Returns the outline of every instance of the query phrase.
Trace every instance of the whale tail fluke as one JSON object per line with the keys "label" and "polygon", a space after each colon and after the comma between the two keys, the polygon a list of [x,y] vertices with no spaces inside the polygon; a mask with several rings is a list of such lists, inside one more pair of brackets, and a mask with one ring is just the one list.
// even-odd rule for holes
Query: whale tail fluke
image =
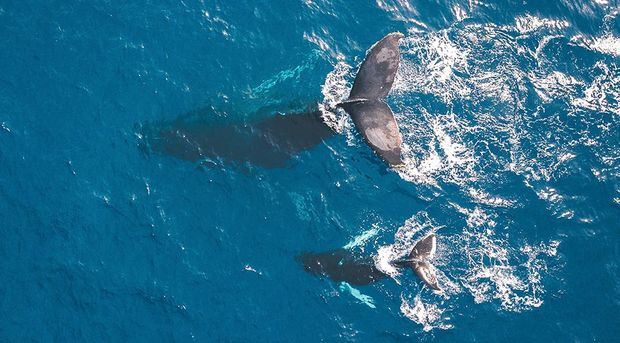
{"label": "whale tail fluke", "polygon": [[436,273],[436,268],[429,262],[420,262],[415,264],[413,268],[415,272],[424,282],[428,286],[435,291],[441,291],[441,288],[439,286]]}
{"label": "whale tail fluke", "polygon": [[366,141],[374,151],[392,166],[399,166],[404,164],[401,157],[401,150],[402,140],[396,120],[389,106],[381,100],[371,100],[367,101],[351,101],[338,105],[350,114],[355,124]]}
{"label": "whale tail fluke", "polygon": [[387,96],[393,84],[400,61],[399,40],[404,37],[401,33],[395,32],[387,35],[371,47],[357,74],[348,99],[361,99],[374,100],[381,99]]}
{"label": "whale tail fluke", "polygon": [[409,256],[409,258],[415,261],[412,266],[413,269],[418,276],[424,281],[427,286],[436,291],[440,291],[441,289],[438,284],[435,267],[428,261],[435,257],[436,247],[436,234],[431,233],[416,243]]}
{"label": "whale tail fluke", "polygon": [[351,117],[356,127],[362,134],[367,142],[378,155],[392,166],[402,166],[401,151],[402,138],[396,121],[390,108],[382,99],[386,97],[391,89],[397,72],[400,60],[399,41],[404,35],[397,32],[389,34],[376,43],[369,51],[358,72],[348,99],[336,106],[345,110]]}
{"label": "whale tail fluke", "polygon": [[414,271],[424,282],[427,286],[436,291],[441,291],[438,282],[435,268],[429,261],[435,256],[436,248],[436,234],[431,233],[420,240],[416,243],[407,258],[394,262],[393,265],[400,267],[411,267]]}
{"label": "whale tail fluke", "polygon": [[433,258],[435,254],[436,250],[436,236],[433,232],[418,241],[414,246],[412,250],[409,255],[409,258],[413,260],[428,260]]}

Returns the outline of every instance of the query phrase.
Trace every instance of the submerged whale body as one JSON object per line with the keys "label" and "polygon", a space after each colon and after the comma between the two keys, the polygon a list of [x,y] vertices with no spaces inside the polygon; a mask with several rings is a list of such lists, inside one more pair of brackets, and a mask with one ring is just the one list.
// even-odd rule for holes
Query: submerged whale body
{"label": "submerged whale body", "polygon": [[145,125],[142,129],[143,140],[150,150],[193,162],[211,159],[220,159],[226,162],[239,163],[246,163],[267,168],[284,167],[289,160],[301,151],[310,149],[336,133],[322,122],[319,110],[302,113],[294,113],[283,115],[278,114],[262,121],[243,123],[213,123],[206,120],[215,116],[214,109],[208,108],[198,111],[192,112],[169,123],[160,123],[156,125]]}
{"label": "submerged whale body", "polygon": [[[142,126],[140,134],[142,138],[141,145],[145,150],[168,155],[191,161],[201,161],[216,159],[231,163],[247,163],[268,168],[284,167],[290,159],[302,151],[311,149],[325,140],[335,135],[334,131],[325,124],[318,108],[302,113],[277,114],[261,121],[253,122],[219,124],[210,122],[217,116],[213,107],[191,112],[172,121],[146,124]],[[370,49],[358,72],[348,100],[336,105],[346,111],[351,117],[356,127],[376,153],[392,166],[402,164],[400,153],[401,137],[395,119],[388,105],[381,100],[389,93],[395,77],[399,62],[398,40],[403,36],[399,33],[392,33],[383,38]]]}
{"label": "submerged whale body", "polygon": [[[377,268],[372,257],[357,256],[348,249],[342,248],[322,253],[304,253],[296,258],[304,267],[307,272],[319,276],[325,276],[337,282],[346,282],[353,285],[367,285],[388,277],[389,276]],[[435,267],[431,264],[430,260],[434,257],[436,250],[436,234],[429,234],[417,242],[408,256],[403,259],[391,262],[392,265],[398,268],[411,268],[420,279],[430,288],[437,291],[441,290],[437,280]]]}

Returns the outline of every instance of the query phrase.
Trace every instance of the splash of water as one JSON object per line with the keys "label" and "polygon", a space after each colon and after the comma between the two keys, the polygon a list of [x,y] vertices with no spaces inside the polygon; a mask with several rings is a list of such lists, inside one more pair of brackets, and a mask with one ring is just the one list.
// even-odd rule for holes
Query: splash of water
{"label": "splash of water", "polygon": [[423,302],[419,294],[414,297],[413,301],[409,301],[401,296],[401,301],[400,312],[406,317],[416,323],[422,325],[424,331],[428,332],[436,328],[447,330],[453,328],[453,325],[448,323],[449,318],[445,318],[444,310],[435,304]]}

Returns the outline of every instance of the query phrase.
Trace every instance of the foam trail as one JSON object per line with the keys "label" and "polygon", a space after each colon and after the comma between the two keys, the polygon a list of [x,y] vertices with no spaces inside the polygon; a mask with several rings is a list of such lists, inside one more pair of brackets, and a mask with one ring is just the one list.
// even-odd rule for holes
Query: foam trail
{"label": "foam trail", "polygon": [[342,134],[348,126],[351,126],[348,116],[342,109],[336,107],[337,104],[347,99],[352,82],[347,78],[351,76],[351,66],[341,60],[336,65],[332,71],[328,74],[321,90],[324,97],[322,103],[319,104],[319,109],[326,124],[335,131]]}

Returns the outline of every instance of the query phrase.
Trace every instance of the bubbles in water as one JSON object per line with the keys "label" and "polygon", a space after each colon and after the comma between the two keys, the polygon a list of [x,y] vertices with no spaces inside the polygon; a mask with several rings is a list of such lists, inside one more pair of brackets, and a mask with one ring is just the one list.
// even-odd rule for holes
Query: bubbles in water
{"label": "bubbles in water", "polygon": [[577,107],[595,111],[606,112],[612,113],[616,115],[620,115],[620,71],[614,66],[609,66],[600,61],[595,64],[595,68],[600,72],[583,92],[583,97],[577,98],[571,101],[572,105]]}
{"label": "bubbles in water", "polygon": [[[620,153],[614,148],[620,111],[620,70],[608,57],[616,55],[617,38],[608,32],[599,38],[570,38],[571,27],[567,21],[524,15],[516,18],[513,25],[480,24],[464,22],[439,31],[411,30],[411,36],[401,40],[402,61],[392,91],[388,98],[402,132],[404,166],[395,171],[404,179],[419,185],[431,185],[437,190],[456,187],[460,194],[447,202],[463,219],[462,228],[452,226],[443,231],[441,219],[422,212],[415,215],[397,230],[393,243],[379,247],[375,259],[376,266],[400,283],[401,273],[389,263],[407,255],[417,240],[425,234],[439,230],[438,253],[434,262],[445,294],[439,295],[422,290],[401,293],[401,313],[427,330],[438,327],[450,328],[443,315],[452,309],[451,298],[468,296],[478,303],[491,302],[504,311],[522,312],[544,304],[545,281],[553,277],[554,266],[561,259],[556,253],[561,240],[552,238],[542,242],[514,241],[515,225],[502,214],[521,206],[518,196],[500,193],[506,182],[516,182],[546,203],[548,214],[564,220],[594,221],[596,217],[580,215],[573,204],[576,198],[555,182],[564,175],[575,172],[572,166],[585,154],[593,156],[600,165],[589,169],[599,181],[617,177]],[[328,76],[323,88],[325,100],[322,110],[328,124],[338,132],[350,133],[352,127],[347,115],[333,110],[336,104],[346,98],[351,85],[352,68],[341,61]],[[560,63],[558,49],[577,49],[589,59],[586,65]],[[396,2],[385,2],[379,5],[398,9],[395,14],[407,12],[408,8]],[[455,9],[455,16],[466,17],[466,12]],[[612,201],[618,202],[618,194],[614,194]]]}
{"label": "bubbles in water", "polygon": [[400,310],[403,315],[409,319],[423,326],[423,330],[427,332],[435,328],[444,329],[451,329],[454,325],[444,322],[450,318],[443,318],[444,310],[438,307],[437,305],[429,303],[425,304],[421,299],[420,295],[417,295],[411,302],[401,296],[401,303]]}
{"label": "bubbles in water", "polygon": [[[550,262],[555,260],[560,242],[554,239],[548,243],[514,245],[508,240],[508,236],[497,231],[499,217],[480,208],[468,209],[452,203],[455,209],[465,217],[466,227],[459,233],[453,234],[454,230],[447,229],[442,233],[443,227],[426,212],[420,212],[409,219],[396,232],[393,244],[380,246],[374,260],[377,268],[389,275],[400,284],[401,271],[395,268],[391,263],[408,255],[415,244],[420,238],[431,232],[437,232],[439,237],[437,255],[432,261],[436,268],[437,275],[442,292],[431,292],[424,287],[414,288],[413,294],[406,286],[401,294],[401,311],[406,317],[423,326],[425,331],[435,328],[452,328],[443,314],[447,311],[452,311],[455,306],[451,299],[467,295],[471,296],[476,303],[497,302],[502,310],[519,312],[542,306],[545,292],[543,282],[553,270],[549,267]],[[413,302],[405,299],[414,298]],[[449,271],[449,275],[443,271]]]}
{"label": "bubbles in water", "polygon": [[375,260],[375,264],[379,270],[392,277],[397,279],[400,274],[399,270],[394,267],[391,262],[407,256],[418,239],[434,231],[439,227],[433,223],[426,212],[420,212],[409,219],[398,229],[395,235],[393,244],[383,246],[379,248]]}
{"label": "bubbles in water", "polygon": [[543,28],[554,29],[563,29],[569,27],[570,25],[567,21],[563,20],[559,20],[543,18],[528,14],[529,15],[519,16],[515,18],[515,28],[520,34],[525,34],[538,31]]}
{"label": "bubbles in water", "polygon": [[360,292],[359,290],[351,286],[349,283],[345,282],[341,282],[339,286],[340,291],[342,292],[346,292],[350,294],[362,303],[371,308],[376,308],[373,298]]}
{"label": "bubbles in water", "polygon": [[374,237],[380,232],[380,228],[377,224],[373,224],[371,229],[365,231],[351,239],[343,248],[348,250],[358,248],[363,252],[364,251],[364,247],[369,240]]}
{"label": "bubbles in water", "polygon": [[540,306],[543,302],[544,287],[541,281],[547,270],[547,258],[556,256],[559,241],[553,241],[547,244],[541,243],[537,246],[526,244],[518,248],[510,244],[507,234],[499,234],[495,229],[497,225],[496,216],[488,214],[480,208],[469,210],[455,205],[458,211],[466,216],[467,226],[462,233],[450,238],[453,245],[458,252],[454,259],[464,255],[466,266],[463,274],[459,276],[459,281],[472,296],[477,303],[498,300],[502,309],[517,312]]}
{"label": "bubbles in water", "polygon": [[352,85],[349,79],[352,67],[345,62],[339,61],[332,71],[328,74],[322,87],[323,101],[319,105],[319,109],[326,124],[335,131],[339,133],[343,133],[347,127],[351,125],[347,115],[342,109],[336,108],[337,104],[347,99],[349,91]]}

